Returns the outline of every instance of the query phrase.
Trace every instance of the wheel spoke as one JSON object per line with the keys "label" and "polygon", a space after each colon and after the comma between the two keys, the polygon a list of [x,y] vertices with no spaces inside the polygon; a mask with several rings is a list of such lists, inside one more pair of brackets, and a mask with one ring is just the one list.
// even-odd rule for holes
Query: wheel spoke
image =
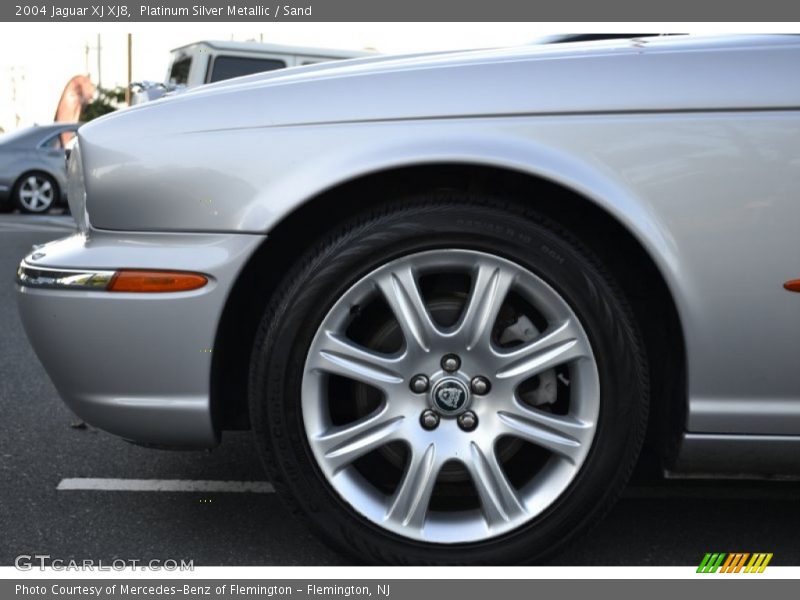
{"label": "wheel spoke", "polygon": [[508,380],[517,384],[542,372],[576,359],[587,356],[589,352],[572,320],[566,320],[556,327],[549,330],[530,343],[498,356],[502,366],[495,373],[497,380]]}
{"label": "wheel spoke", "polygon": [[408,465],[402,480],[391,500],[385,519],[399,522],[404,527],[423,528],[429,505],[441,463],[437,456],[434,444],[429,444],[424,452],[412,449]]}
{"label": "wheel spoke", "polygon": [[556,415],[535,409],[524,407],[514,400],[515,410],[498,410],[498,419],[503,425],[503,434],[519,438],[548,450],[575,464],[593,435],[593,424],[579,420],[573,417]]}
{"label": "wheel spoke", "polygon": [[44,181],[40,187],[40,191],[44,194],[49,194],[49,193],[52,189],[50,182],[46,181]]}
{"label": "wheel spoke", "polygon": [[467,348],[471,350],[482,343],[490,343],[491,330],[496,320],[501,307],[514,281],[514,274],[499,266],[480,263],[474,273],[470,295],[459,326],[459,330]]}
{"label": "wheel spoke", "polygon": [[405,416],[392,414],[385,405],[377,414],[371,415],[352,423],[346,425],[333,427],[312,441],[321,449],[328,467],[334,474],[360,457],[396,439],[396,435],[404,420]]}
{"label": "wheel spoke", "polygon": [[31,176],[27,179],[27,183],[29,187],[33,190],[37,190],[39,186],[39,182],[35,176]]}
{"label": "wheel spoke", "polygon": [[[332,307],[319,325],[304,366],[301,398],[303,427],[316,467],[330,486],[354,510],[378,528],[405,539],[445,545],[478,542],[513,533],[542,514],[568,489],[589,455],[600,410],[600,383],[590,341],[578,314],[556,290],[530,270],[498,255],[453,246],[411,253],[380,264],[332,301]],[[340,377],[372,389],[379,401],[379,408],[349,424],[335,419],[343,388],[334,384]],[[474,393],[464,410],[475,414],[429,416],[446,397],[438,386],[454,377]],[[567,374],[568,395],[547,396],[532,398],[522,392],[531,378],[538,378],[543,390],[548,390]],[[437,487],[438,478],[452,461],[465,480]],[[506,463],[503,447],[514,452],[524,446],[541,458]],[[453,310],[462,305],[458,320],[438,325],[432,314]],[[453,495],[461,484],[475,491],[470,505]],[[393,339],[402,334],[402,348],[383,351],[377,341]],[[356,324],[376,341],[374,345],[351,333]],[[506,320],[508,326],[496,344],[492,337]],[[353,319],[359,308],[364,320]],[[58,187],[53,183],[51,193],[55,199]],[[394,452],[401,443],[406,452]],[[462,285],[469,276],[468,292]]]}
{"label": "wheel spoke", "polygon": [[385,390],[391,386],[403,383],[404,378],[398,368],[402,358],[391,357],[383,355],[363,347],[337,333],[325,331],[315,355],[311,357],[310,364],[311,368],[324,372],[337,375],[365,383]]}
{"label": "wheel spoke", "polygon": [[433,340],[439,333],[428,311],[418,287],[415,274],[412,268],[408,266],[402,266],[382,275],[376,279],[376,284],[383,295],[399,324],[403,333],[407,346],[414,346],[425,352],[429,351]]}
{"label": "wheel spoke", "polygon": [[493,450],[485,452],[474,442],[470,446],[471,461],[466,465],[480,498],[482,508],[486,521],[490,528],[494,525],[503,523],[519,517],[526,511],[519,499],[516,491],[509,481],[502,469]]}

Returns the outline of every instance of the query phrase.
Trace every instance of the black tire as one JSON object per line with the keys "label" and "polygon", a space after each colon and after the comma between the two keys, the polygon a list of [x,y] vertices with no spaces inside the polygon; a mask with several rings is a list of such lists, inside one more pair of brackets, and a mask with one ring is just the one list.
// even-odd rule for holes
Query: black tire
{"label": "black tire", "polygon": [[[471,197],[434,195],[385,206],[342,226],[307,252],[289,273],[267,307],[256,338],[251,362],[249,388],[251,419],[259,452],[277,491],[295,513],[330,544],[362,562],[402,564],[520,564],[542,560],[601,519],[616,500],[633,470],[645,433],[649,400],[646,359],[632,312],[610,276],[570,234],[532,211],[520,209],[516,204]],[[304,432],[300,404],[300,386],[306,354],[318,326],[330,306],[355,280],[390,260],[419,250],[455,247],[487,251],[520,264],[549,283],[569,302],[588,333],[596,358],[600,383],[601,408],[595,438],[581,470],[564,493],[538,517],[508,534],[475,543],[443,545],[422,543],[383,530],[354,511],[324,479],[313,458]]]}
{"label": "black tire", "polygon": [[[15,184],[13,190],[12,195],[14,204],[22,213],[33,214],[46,214],[54,207],[58,205],[60,201],[60,189],[55,179],[50,175],[44,172],[38,171],[27,173],[20,177]],[[29,178],[34,178],[38,181],[49,186],[51,197],[49,204],[41,206],[41,209],[34,209],[26,205],[22,197],[23,187]]]}

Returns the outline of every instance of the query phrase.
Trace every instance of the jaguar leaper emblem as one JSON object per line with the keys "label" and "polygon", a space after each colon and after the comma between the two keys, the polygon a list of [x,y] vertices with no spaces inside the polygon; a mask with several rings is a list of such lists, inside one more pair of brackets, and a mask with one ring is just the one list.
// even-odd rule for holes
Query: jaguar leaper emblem
{"label": "jaguar leaper emblem", "polygon": [[451,379],[440,382],[434,389],[433,398],[437,408],[441,411],[450,413],[460,410],[466,402],[468,393],[466,387],[458,380]]}

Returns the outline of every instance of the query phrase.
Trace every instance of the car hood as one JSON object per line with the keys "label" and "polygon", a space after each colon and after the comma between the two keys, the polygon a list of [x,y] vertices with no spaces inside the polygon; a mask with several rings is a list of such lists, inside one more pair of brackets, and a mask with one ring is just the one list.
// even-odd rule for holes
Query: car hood
{"label": "car hood", "polygon": [[[774,80],[779,69],[759,69],[764,60],[787,62],[787,73],[797,61],[800,44],[796,36],[756,36],[700,37],[687,36],[605,41],[428,54],[370,57],[274,71],[203,86],[194,90],[113,113],[81,128],[81,135],[102,139],[256,127],[276,127],[386,120],[477,117],[508,115],[763,108],[795,106],[800,95],[800,81]],[[742,85],[743,73],[748,75],[748,85]]]}

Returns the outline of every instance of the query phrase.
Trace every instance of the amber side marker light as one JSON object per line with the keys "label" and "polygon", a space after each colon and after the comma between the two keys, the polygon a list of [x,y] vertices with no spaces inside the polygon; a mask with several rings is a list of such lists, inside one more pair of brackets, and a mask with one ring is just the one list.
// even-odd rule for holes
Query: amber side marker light
{"label": "amber side marker light", "polygon": [[786,290],[800,293],[800,279],[791,280],[786,282],[783,286]]}
{"label": "amber side marker light", "polygon": [[205,276],[193,273],[161,271],[127,270],[120,270],[112,278],[106,290],[112,292],[161,293],[189,291],[201,288],[207,284],[208,280]]}

